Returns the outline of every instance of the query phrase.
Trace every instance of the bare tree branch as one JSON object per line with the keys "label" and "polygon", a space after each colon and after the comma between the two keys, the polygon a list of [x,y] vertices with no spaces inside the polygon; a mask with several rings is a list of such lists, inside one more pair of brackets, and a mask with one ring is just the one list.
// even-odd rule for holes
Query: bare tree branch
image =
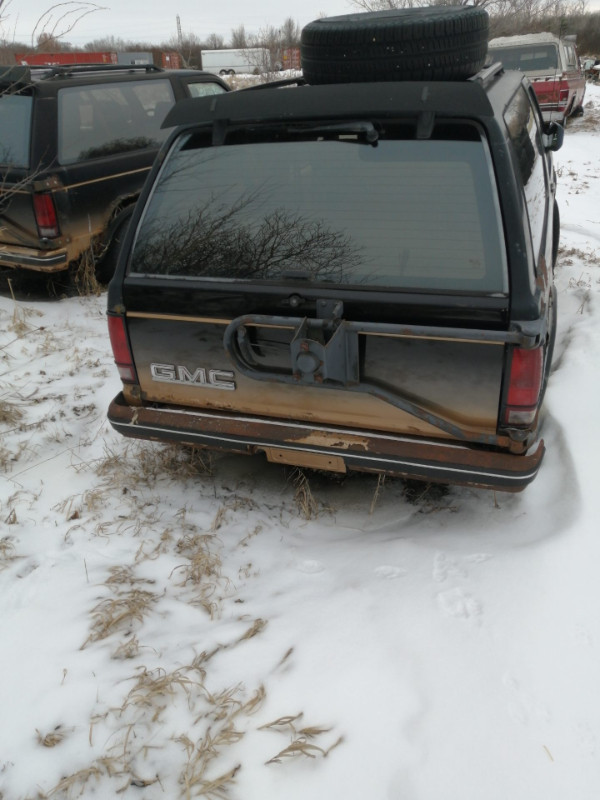
{"label": "bare tree branch", "polygon": [[73,30],[80,21],[90,14],[108,8],[92,2],[79,2],[75,0],[68,0],[64,2],[52,4],[39,18],[31,34],[32,46],[42,36],[47,40],[56,41]]}

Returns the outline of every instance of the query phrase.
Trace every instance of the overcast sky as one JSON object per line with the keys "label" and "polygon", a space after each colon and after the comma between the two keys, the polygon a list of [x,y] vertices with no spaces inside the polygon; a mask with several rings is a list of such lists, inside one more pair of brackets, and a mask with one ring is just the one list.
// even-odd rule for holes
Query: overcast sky
{"label": "overcast sky", "polygon": [[[232,29],[244,25],[247,33],[256,33],[267,26],[279,27],[289,16],[302,26],[320,16],[350,13],[355,9],[348,0],[296,0],[283,4],[274,0],[227,0],[223,2],[200,2],[196,0],[176,0],[170,2],[163,0],[111,0],[97,3],[98,10],[80,19],[72,30],[63,37],[74,45],[82,45],[89,41],[111,34],[121,38],[157,43],[168,39],[177,34],[177,16],[179,16],[183,34],[192,32],[202,38],[216,32],[228,40]],[[91,8],[95,4],[82,2],[62,3],[49,13],[45,13],[53,6],[48,0],[10,0],[4,12],[3,37],[30,43],[32,31],[40,19],[47,31],[56,25],[62,30],[78,18],[85,8]]]}
{"label": "overcast sky", "polygon": [[[292,0],[285,4],[272,0],[227,0],[223,2],[202,2],[198,0],[175,0],[171,3],[166,0],[111,0],[97,3],[79,2],[62,2],[53,6],[51,0],[4,0],[1,37],[31,43],[32,32],[38,25],[36,34],[43,29],[63,31],[70,24],[76,22],[73,29],[65,34],[64,39],[76,46],[110,34],[128,40],[157,43],[168,40],[177,34],[177,16],[179,16],[183,35],[193,32],[202,39],[213,33],[221,34],[227,42],[232,30],[243,24],[247,33],[255,33],[268,26],[279,27],[289,16],[301,26],[318,17],[349,13],[357,9],[349,0]],[[588,10],[600,10],[600,0],[588,0]],[[82,17],[83,12],[95,6],[99,9]]]}

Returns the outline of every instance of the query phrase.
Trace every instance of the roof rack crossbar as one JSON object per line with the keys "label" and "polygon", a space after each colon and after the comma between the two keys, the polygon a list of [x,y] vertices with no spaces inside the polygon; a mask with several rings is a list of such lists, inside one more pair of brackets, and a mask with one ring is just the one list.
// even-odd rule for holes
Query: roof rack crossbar
{"label": "roof rack crossbar", "polygon": [[504,68],[502,62],[495,62],[488,66],[485,67],[476,74],[467,79],[470,81],[480,83],[484,88],[496,77],[504,71]]}
{"label": "roof rack crossbar", "polygon": [[162,68],[152,64],[127,65],[113,64],[71,64],[69,65],[36,65],[35,70],[39,70],[44,73],[44,78],[48,78],[98,72],[127,72],[142,71],[147,73],[152,72],[165,72]]}

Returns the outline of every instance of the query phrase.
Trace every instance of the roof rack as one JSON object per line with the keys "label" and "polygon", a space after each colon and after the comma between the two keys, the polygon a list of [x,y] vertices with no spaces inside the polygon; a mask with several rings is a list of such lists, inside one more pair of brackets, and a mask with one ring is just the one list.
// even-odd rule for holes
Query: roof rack
{"label": "roof rack", "polygon": [[503,72],[504,68],[502,62],[494,62],[489,66],[485,67],[476,74],[467,79],[470,81],[477,82],[485,88],[491,83],[493,79]]}
{"label": "roof rack", "polygon": [[240,91],[248,92],[249,91],[254,91],[264,89],[279,88],[297,85],[297,86],[306,85],[306,80],[302,77],[294,77],[296,78],[281,79],[281,80],[264,83],[261,83],[246,87]]}
{"label": "roof rack", "polygon": [[155,72],[164,72],[164,69],[153,64],[124,65],[116,64],[88,64],[50,65],[38,65],[31,67],[32,71],[39,71],[44,74],[40,76],[43,79],[48,79],[56,77],[68,77],[74,75],[107,72],[120,72],[124,73],[137,72],[142,72],[146,73]]}

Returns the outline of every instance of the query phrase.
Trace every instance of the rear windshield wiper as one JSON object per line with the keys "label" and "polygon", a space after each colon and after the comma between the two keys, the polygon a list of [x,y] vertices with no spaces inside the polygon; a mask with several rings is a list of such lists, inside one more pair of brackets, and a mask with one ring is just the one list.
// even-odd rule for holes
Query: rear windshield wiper
{"label": "rear windshield wiper", "polygon": [[379,138],[379,134],[372,122],[366,121],[343,121],[345,122],[313,125],[307,126],[288,126],[286,129],[288,133],[296,135],[301,134],[353,134],[364,135],[366,142],[375,146]]}

